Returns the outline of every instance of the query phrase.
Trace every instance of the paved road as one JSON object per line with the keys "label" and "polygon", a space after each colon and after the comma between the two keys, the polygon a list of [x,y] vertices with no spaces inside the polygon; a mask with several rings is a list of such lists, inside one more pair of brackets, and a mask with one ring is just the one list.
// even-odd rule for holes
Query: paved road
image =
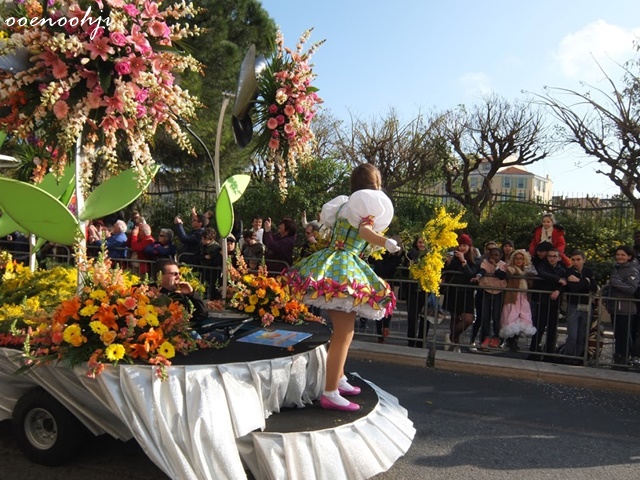
{"label": "paved road", "polygon": [[[424,368],[354,359],[349,361],[348,368],[398,397],[416,426],[417,434],[411,450],[389,471],[376,477],[380,480],[415,479],[455,479],[494,480],[519,478],[528,480],[549,479],[638,480],[640,476],[640,395],[595,391],[565,386],[431,370]],[[112,480],[117,477],[132,480],[160,480],[166,478],[147,458],[135,442],[121,443],[107,436],[98,438],[71,464],[65,467],[49,468],[29,463],[18,450],[7,421],[0,424],[0,477],[4,480]]]}

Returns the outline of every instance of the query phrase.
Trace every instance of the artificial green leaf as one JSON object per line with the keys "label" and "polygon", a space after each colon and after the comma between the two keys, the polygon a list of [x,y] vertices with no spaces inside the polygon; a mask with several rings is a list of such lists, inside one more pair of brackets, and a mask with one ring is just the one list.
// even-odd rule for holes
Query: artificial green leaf
{"label": "artificial green leaf", "polygon": [[110,178],[105,181],[94,190],[85,201],[84,208],[78,218],[83,221],[94,219],[98,219],[118,211],[130,204],[139,197],[148,186],[159,169],[159,166],[155,166],[152,174],[142,188],[138,187],[136,172],[132,169],[125,170],[116,176]]}
{"label": "artificial green leaf", "polygon": [[0,131],[0,146],[1,148],[7,135],[6,132],[2,131]]}
{"label": "artificial green leaf", "polygon": [[52,172],[45,175],[41,183],[37,184],[36,186],[58,199],[67,191],[70,186],[75,187],[74,181],[75,179],[75,164],[68,164],[65,168],[62,176],[57,179]]}
{"label": "artificial green leaf", "polygon": [[235,203],[242,195],[246,189],[250,181],[250,175],[244,174],[237,175],[233,175],[226,180],[222,186],[222,188],[227,188],[231,203]]}
{"label": "artificial green leaf", "polygon": [[27,233],[16,223],[4,209],[0,209],[2,212],[2,216],[0,216],[0,237],[4,237],[11,234],[16,231],[19,231],[25,234]]}
{"label": "artificial green leaf", "polygon": [[81,235],[78,222],[67,208],[59,200],[43,190],[33,185],[15,180],[0,177],[0,204],[5,212],[20,226],[22,231],[28,232],[47,240],[64,245],[71,245],[75,243],[77,237]]}
{"label": "artificial green leaf", "polygon": [[216,219],[218,230],[219,238],[224,238],[228,236],[232,229],[234,220],[234,215],[232,203],[230,199],[230,196],[226,187],[222,187],[221,191],[216,203]]}

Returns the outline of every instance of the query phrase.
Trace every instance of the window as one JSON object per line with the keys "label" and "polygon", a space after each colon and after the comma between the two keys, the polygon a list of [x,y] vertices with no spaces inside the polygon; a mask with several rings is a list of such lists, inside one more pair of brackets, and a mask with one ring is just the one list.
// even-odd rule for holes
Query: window
{"label": "window", "polygon": [[517,177],[517,188],[520,189],[524,189],[526,186],[526,179],[523,177]]}
{"label": "window", "polygon": [[478,185],[478,178],[476,177],[470,177],[470,188],[472,189],[476,189]]}
{"label": "window", "polygon": [[511,177],[507,176],[504,176],[502,180],[502,185],[504,189],[510,189],[511,187]]}

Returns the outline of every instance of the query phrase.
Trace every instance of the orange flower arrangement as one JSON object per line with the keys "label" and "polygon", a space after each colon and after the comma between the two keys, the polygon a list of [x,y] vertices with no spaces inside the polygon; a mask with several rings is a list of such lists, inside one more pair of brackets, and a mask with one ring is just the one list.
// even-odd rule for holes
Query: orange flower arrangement
{"label": "orange flower arrangement", "polygon": [[228,307],[260,318],[263,326],[268,326],[278,320],[293,324],[300,324],[305,321],[323,322],[322,318],[310,313],[305,305],[296,300],[291,296],[286,279],[282,276],[268,276],[266,265],[261,265],[256,273],[249,273],[247,266],[242,257],[238,255],[238,268],[229,265],[229,287],[227,291]]}
{"label": "orange flower arrangement", "polygon": [[54,312],[34,329],[23,347],[31,366],[56,360],[71,367],[88,361],[88,376],[94,378],[103,371],[106,363],[116,365],[122,361],[128,362],[143,361],[158,366],[157,374],[162,379],[166,378],[166,367],[177,353],[186,354],[199,348],[221,348],[224,344],[194,339],[189,321],[190,315],[180,303],[172,301],[155,287],[147,285],[126,286],[122,270],[111,268],[110,259],[99,258],[98,262],[89,268],[82,292],[70,299],[64,300]]}

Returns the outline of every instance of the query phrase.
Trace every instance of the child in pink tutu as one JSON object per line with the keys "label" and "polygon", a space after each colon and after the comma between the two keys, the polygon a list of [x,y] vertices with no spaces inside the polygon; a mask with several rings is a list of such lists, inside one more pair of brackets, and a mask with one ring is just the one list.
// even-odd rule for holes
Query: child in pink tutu
{"label": "child in pink tutu", "polygon": [[517,289],[520,291],[505,291],[500,326],[500,337],[506,340],[507,344],[513,350],[518,350],[517,341],[520,334],[531,336],[536,333],[536,328],[533,326],[531,310],[526,291],[528,287],[528,283],[524,276],[532,273],[530,255],[523,249],[518,249],[513,252],[507,266],[507,288],[512,289]]}

